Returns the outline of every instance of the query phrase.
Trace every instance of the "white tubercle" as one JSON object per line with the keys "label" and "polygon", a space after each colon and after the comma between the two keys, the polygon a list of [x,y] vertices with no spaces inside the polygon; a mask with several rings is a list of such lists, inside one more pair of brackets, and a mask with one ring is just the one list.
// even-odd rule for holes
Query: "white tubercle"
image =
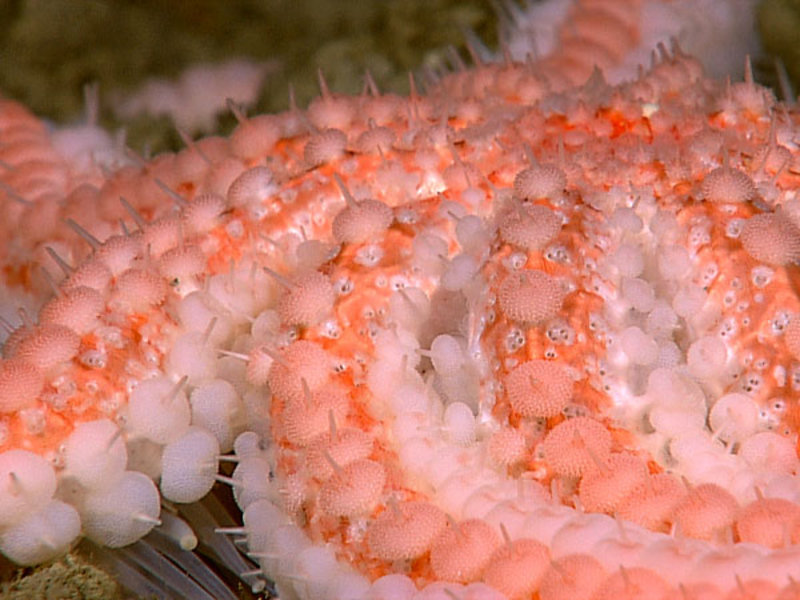
{"label": "white tubercle", "polygon": [[51,500],[41,508],[13,526],[0,533],[0,552],[19,565],[35,565],[56,557],[66,552],[81,532],[81,519],[74,506],[58,500]]}
{"label": "white tubercle", "polygon": [[177,377],[186,376],[190,385],[195,385],[204,380],[216,377],[217,356],[213,347],[209,342],[204,332],[189,331],[180,336],[174,341],[167,358],[166,364],[168,373]]}
{"label": "white tubercle", "polygon": [[127,450],[119,427],[107,418],[78,424],[66,440],[64,452],[65,475],[73,477],[86,489],[104,489],[114,485],[124,472],[128,458]]}
{"label": "white tubercle", "polygon": [[160,498],[157,488],[150,478],[138,471],[126,471],[116,485],[106,490],[93,492],[87,495],[81,508],[80,512],[84,533],[96,543],[113,548],[125,546],[136,541],[145,535],[155,526],[159,524],[160,506]]}
{"label": "white tubercle", "polygon": [[201,383],[193,389],[189,397],[192,424],[206,428],[214,434],[218,441],[222,452],[228,452],[233,448],[233,444],[240,422],[244,419],[242,402],[234,386],[225,379],[212,379]]}
{"label": "white tubercle", "polygon": [[57,482],[55,473],[50,463],[39,455],[23,450],[10,450],[0,454],[0,527],[8,527],[18,522],[27,515],[41,508],[51,500],[56,489]]}
{"label": "white tubercle", "polygon": [[128,405],[127,418],[127,428],[129,435],[144,437],[158,444],[166,444],[180,437],[188,429],[191,418],[191,410],[184,390],[185,378],[177,382],[163,376],[141,381],[131,393]]}
{"label": "white tubercle", "polygon": [[417,591],[416,585],[408,576],[401,574],[389,574],[375,580],[372,584],[370,591],[370,600],[411,600]]}
{"label": "white tubercle", "polygon": [[254,502],[264,499],[273,499],[276,494],[275,486],[269,481],[269,475],[271,468],[270,462],[264,454],[249,456],[241,460],[234,471],[232,478],[234,497],[239,507],[244,510]]}
{"label": "white tubercle", "polygon": [[174,502],[185,503],[197,501],[209,492],[214,483],[217,470],[217,458],[220,453],[219,442],[213,434],[201,427],[192,426],[183,436],[165,446],[162,457],[162,469],[160,485],[161,493],[165,498]]}

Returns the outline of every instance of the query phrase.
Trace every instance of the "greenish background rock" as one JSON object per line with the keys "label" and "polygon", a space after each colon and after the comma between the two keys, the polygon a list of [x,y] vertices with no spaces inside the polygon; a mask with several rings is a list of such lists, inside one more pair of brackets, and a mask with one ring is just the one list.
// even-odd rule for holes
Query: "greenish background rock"
{"label": "greenish background rock", "polygon": [[780,58],[785,66],[794,86],[795,94],[800,90],[800,0],[765,0],[759,5],[758,18],[759,30],[764,48],[769,54]]}

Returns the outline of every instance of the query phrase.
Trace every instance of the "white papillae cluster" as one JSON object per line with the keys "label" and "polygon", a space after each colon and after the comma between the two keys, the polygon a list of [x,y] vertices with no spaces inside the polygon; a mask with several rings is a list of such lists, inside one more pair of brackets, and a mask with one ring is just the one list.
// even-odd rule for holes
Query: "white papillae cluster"
{"label": "white papillae cluster", "polygon": [[81,535],[112,549],[132,544],[156,527],[190,536],[162,505],[202,502],[217,481],[231,485],[243,525],[220,533],[235,536],[284,599],[335,600],[798,598],[800,591],[800,483],[796,448],[800,413],[800,304],[796,292],[800,239],[798,114],[749,79],[733,84],[706,79],[696,59],[661,46],[649,70],[627,83],[610,86],[598,71],[579,86],[584,66],[570,53],[541,62],[482,64],[449,75],[407,98],[379,92],[369,78],[362,96],[337,96],[326,87],[308,109],[250,117],[235,109],[239,124],[231,136],[200,139],[181,151],[109,170],[65,158],[41,123],[12,101],[0,102],[4,272],[7,286],[35,286],[38,264],[56,291],[40,311],[8,334],[0,367],[0,553],[24,566],[61,556]]}
{"label": "white papillae cluster", "polygon": [[188,69],[175,81],[158,78],[150,80],[133,93],[118,97],[114,102],[114,113],[121,119],[132,119],[142,114],[153,116],[168,116],[180,130],[210,132],[214,130],[217,116],[226,110],[226,100],[231,99],[242,105],[253,105],[265,79],[279,67],[277,61],[262,63],[241,59],[234,59],[218,64],[206,64],[196,65]]}

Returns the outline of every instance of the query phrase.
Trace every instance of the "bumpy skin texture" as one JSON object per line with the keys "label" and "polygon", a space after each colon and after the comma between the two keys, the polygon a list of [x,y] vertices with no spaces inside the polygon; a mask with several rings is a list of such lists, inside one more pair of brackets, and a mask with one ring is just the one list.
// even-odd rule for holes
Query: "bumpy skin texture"
{"label": "bumpy skin texture", "polygon": [[[0,545],[9,555],[41,532],[36,520],[53,499],[53,484],[90,467],[105,477],[68,498],[93,537],[115,541],[142,534],[158,514],[158,493],[148,480],[93,451],[72,466],[62,447],[80,423],[110,418],[121,425],[120,437],[93,441],[98,449],[126,441],[129,469],[158,480],[161,450],[204,427],[239,457],[234,492],[243,512],[249,548],[285,592],[312,598],[357,597],[383,576],[402,573],[401,581],[466,598],[507,568],[525,594],[539,588],[540,597],[610,597],[626,586],[648,586],[662,594],[705,583],[723,595],[758,577],[784,587],[796,564],[800,531],[796,444],[800,374],[794,341],[783,338],[800,311],[794,261],[767,264],[739,238],[749,219],[780,210],[783,237],[797,234],[797,114],[751,82],[729,85],[705,79],[697,60],[664,48],[655,66],[630,83],[611,87],[598,75],[571,89],[548,63],[480,65],[443,78],[427,94],[401,98],[371,90],[355,98],[324,92],[305,113],[297,109],[257,122],[269,144],[245,151],[218,137],[109,175],[90,169],[71,175],[69,162],[50,160],[56,188],[27,204],[5,192],[6,234],[28,219],[45,222],[52,197],[87,179],[96,185],[73,218],[91,235],[55,226],[68,257],[55,258],[43,248],[56,238],[8,237],[15,251],[69,263],[58,293],[103,308],[80,319],[80,334],[67,325],[27,324],[11,334],[3,349],[3,369],[27,373],[21,400],[3,398],[3,475],[20,481],[19,465],[36,465],[21,505],[18,488],[0,495],[15,511]],[[523,410],[512,373],[529,360],[559,363],[557,410]],[[738,505],[691,527],[702,540],[669,537],[696,486],[709,483],[726,489]],[[529,204],[545,206],[562,221],[542,247],[517,247],[498,232],[512,210],[525,216]],[[450,517],[447,524],[431,509],[437,534],[403,542],[374,524],[401,521],[410,501],[436,506]],[[547,308],[533,319],[499,298],[509,277],[547,282]],[[597,500],[598,512],[580,512],[580,495],[607,478],[608,466],[624,462],[633,474],[627,493]],[[19,117],[35,151],[47,153],[48,137],[21,107],[6,101],[0,107],[0,134],[10,136]],[[707,177],[719,169],[736,169],[755,192],[707,199]],[[531,581],[515,571],[529,564],[513,548],[543,544],[554,563]],[[560,172],[533,197],[520,197],[519,173],[545,164]],[[220,378],[229,381],[223,409],[199,400],[195,391]],[[710,427],[707,415],[719,398],[734,391],[745,396]],[[2,174],[9,187],[31,194],[41,176],[10,183],[25,162]],[[498,431],[516,431],[513,453],[489,448]],[[763,540],[751,532],[763,512],[771,528]],[[320,574],[314,552],[337,558]],[[336,235],[337,217],[360,235]],[[186,477],[201,476],[208,465],[187,465]],[[15,278],[27,275],[20,262],[7,267]],[[540,393],[541,374],[522,383]],[[567,566],[589,564],[578,580]],[[125,503],[115,501],[123,485],[132,491]],[[39,547],[30,563],[50,557]],[[379,146],[360,142],[369,133]],[[96,293],[67,293],[82,286]],[[136,453],[143,442],[155,452]]]}

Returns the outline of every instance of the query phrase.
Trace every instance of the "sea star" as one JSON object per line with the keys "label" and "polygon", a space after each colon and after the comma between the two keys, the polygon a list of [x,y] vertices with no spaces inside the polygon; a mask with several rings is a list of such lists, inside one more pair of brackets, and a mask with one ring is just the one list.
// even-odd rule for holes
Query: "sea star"
{"label": "sea star", "polygon": [[[6,341],[0,366],[4,488],[0,490],[0,551],[19,564],[36,564],[63,553],[81,532],[103,546],[120,547],[138,540],[160,521],[159,499],[191,504],[207,495],[217,477],[232,483],[249,552],[285,598],[563,598],[798,597],[800,498],[796,453],[800,372],[800,302],[795,292],[800,243],[795,111],[752,82],[729,84],[706,79],[697,60],[661,45],[650,69],[628,83],[609,85],[598,70],[579,87],[564,79],[563,61],[485,63],[445,76],[424,95],[382,95],[369,80],[361,97],[340,96],[326,89],[307,109],[240,119],[232,137],[193,141],[186,150],[106,174],[93,163],[61,160],[39,122],[12,101],[0,104],[6,236],[10,253],[27,251],[65,272],[54,297]],[[217,476],[217,457],[232,450],[238,464],[230,479]],[[17,262],[7,276],[25,280],[29,267]]]}

